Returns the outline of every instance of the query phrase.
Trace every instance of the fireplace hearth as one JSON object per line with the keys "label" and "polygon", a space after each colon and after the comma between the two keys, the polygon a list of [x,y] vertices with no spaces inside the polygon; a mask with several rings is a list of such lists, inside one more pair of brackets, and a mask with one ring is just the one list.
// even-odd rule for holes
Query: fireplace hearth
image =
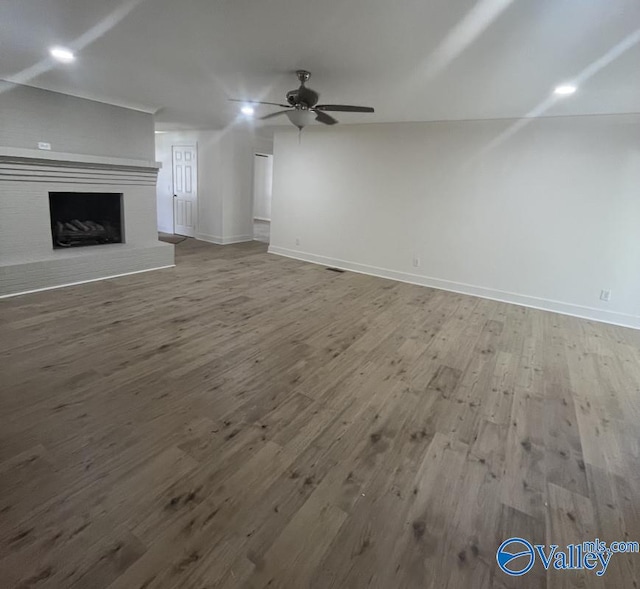
{"label": "fireplace hearth", "polygon": [[49,192],[49,198],[52,240],[54,249],[117,243],[123,243],[123,228],[122,193],[72,192]]}

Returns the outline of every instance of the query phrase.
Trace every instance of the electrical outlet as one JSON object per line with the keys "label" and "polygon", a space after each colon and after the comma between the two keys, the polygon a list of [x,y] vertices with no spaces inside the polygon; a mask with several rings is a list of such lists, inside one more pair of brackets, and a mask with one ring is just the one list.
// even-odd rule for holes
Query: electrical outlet
{"label": "electrical outlet", "polygon": [[415,256],[413,258],[413,267],[417,268],[420,267],[421,263],[421,261],[419,257]]}
{"label": "electrical outlet", "polygon": [[611,298],[611,291],[609,290],[601,290],[600,298],[602,301],[609,302]]}
{"label": "electrical outlet", "polygon": [[299,246],[300,244],[300,239],[298,236],[295,241],[296,246]]}
{"label": "electrical outlet", "polygon": [[38,149],[43,150],[51,150],[51,144],[47,142],[38,142]]}

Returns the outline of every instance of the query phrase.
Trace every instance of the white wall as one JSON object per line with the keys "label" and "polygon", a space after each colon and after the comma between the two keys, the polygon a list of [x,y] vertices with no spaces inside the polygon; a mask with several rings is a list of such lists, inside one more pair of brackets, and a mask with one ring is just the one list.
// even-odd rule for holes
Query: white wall
{"label": "white wall", "polygon": [[253,199],[253,135],[249,128],[224,132],[221,145],[222,157],[222,170],[221,181],[223,197],[223,243],[230,243],[242,241],[249,241],[253,239],[252,203]]}
{"label": "white wall", "polygon": [[253,215],[254,219],[267,220],[271,219],[272,184],[273,166],[273,155],[257,154],[254,157],[253,210]]}
{"label": "white wall", "polygon": [[146,113],[31,87],[12,84],[0,81],[0,146],[17,148],[38,149],[38,141],[51,143],[51,150],[55,152],[150,160],[154,158],[154,126],[153,115]]}
{"label": "white wall", "polygon": [[[274,185],[270,252],[443,288],[639,327],[640,319],[640,115],[546,118],[535,120],[492,149],[486,147],[512,125],[514,121],[475,121],[438,123],[349,125],[333,128],[312,127],[304,130],[300,145],[296,131],[279,131],[275,138]],[[599,300],[601,288],[613,291],[610,303]],[[420,259],[420,267],[413,266],[414,256]]]}
{"label": "white wall", "polygon": [[172,174],[171,145],[198,145],[198,219],[196,229],[197,238],[221,244],[252,240],[253,155],[257,147],[270,150],[271,140],[258,134],[251,127],[238,127],[220,131],[189,131],[156,134],[156,160],[161,162],[163,166],[158,175],[157,195],[158,207],[158,228],[162,231],[173,232]]}

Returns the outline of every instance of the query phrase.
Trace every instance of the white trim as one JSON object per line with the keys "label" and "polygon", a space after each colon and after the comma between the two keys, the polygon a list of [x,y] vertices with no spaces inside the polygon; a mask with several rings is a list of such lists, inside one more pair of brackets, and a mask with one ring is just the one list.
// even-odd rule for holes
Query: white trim
{"label": "white trim", "polygon": [[321,265],[334,267],[355,272],[417,285],[473,296],[576,317],[640,330],[640,316],[631,315],[526,295],[430,277],[408,273],[352,262],[327,257],[270,245],[268,252],[286,257]]}
{"label": "white trim", "polygon": [[224,245],[221,237],[210,235],[211,234],[196,233],[195,239],[207,242],[218,245]]}
{"label": "white trim", "polygon": [[35,293],[78,285],[121,277],[147,272],[175,267],[175,264],[145,269],[97,278],[84,280],[81,281],[56,285],[31,290],[8,294],[0,295],[0,299],[8,298],[18,296]]}
{"label": "white trim", "polygon": [[169,226],[162,226],[158,225],[158,232],[166,233],[169,234],[173,234],[173,228]]}
{"label": "white trim", "polygon": [[253,217],[253,219],[254,221],[271,222],[271,220],[270,218],[258,217]]}
{"label": "white trim", "polygon": [[223,237],[223,245],[238,243],[248,242],[253,241],[253,235],[235,235],[237,236]]}
{"label": "white trim", "polygon": [[211,243],[218,245],[226,245],[245,242],[253,241],[253,236],[245,235],[239,235],[227,237],[223,237],[200,233],[196,233],[195,238],[199,240]]}

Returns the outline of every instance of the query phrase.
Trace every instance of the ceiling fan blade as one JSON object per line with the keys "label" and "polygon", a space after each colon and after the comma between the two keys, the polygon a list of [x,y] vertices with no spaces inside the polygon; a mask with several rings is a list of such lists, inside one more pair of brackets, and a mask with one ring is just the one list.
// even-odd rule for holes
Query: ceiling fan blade
{"label": "ceiling fan blade", "polygon": [[284,110],[282,111],[278,111],[274,113],[272,113],[262,117],[260,117],[260,120],[264,120],[268,119],[284,114],[285,114],[290,111],[288,110]]}
{"label": "ceiling fan blade", "polygon": [[229,98],[229,101],[245,103],[246,104],[257,104],[268,105],[279,106],[285,108],[289,108],[291,105],[277,103],[261,101],[239,99]]}
{"label": "ceiling fan blade", "polygon": [[319,110],[313,109],[313,111],[316,115],[316,120],[324,124],[329,125],[333,125],[339,122],[336,119],[329,115]]}
{"label": "ceiling fan blade", "polygon": [[359,106],[345,105],[326,104],[322,105],[317,105],[315,109],[323,111],[346,112],[355,112],[370,113],[375,112],[373,107],[369,107]]}

